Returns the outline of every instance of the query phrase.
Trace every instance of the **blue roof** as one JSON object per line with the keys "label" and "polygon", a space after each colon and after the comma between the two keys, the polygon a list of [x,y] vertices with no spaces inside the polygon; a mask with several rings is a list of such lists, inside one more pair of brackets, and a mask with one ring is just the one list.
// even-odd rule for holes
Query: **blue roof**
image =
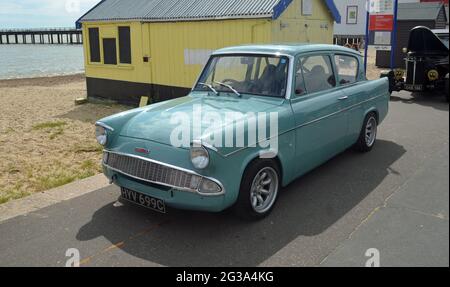
{"label": "blue roof", "polygon": [[[95,6],[80,18],[76,23],[77,27],[80,27],[82,22],[105,21],[121,21],[123,20],[157,22],[155,21],[183,21],[206,20],[248,18],[268,18],[277,19],[289,6],[293,0],[102,0]],[[331,0],[324,0],[333,17],[336,22],[340,23],[340,16],[333,1]]]}
{"label": "blue roof", "polygon": [[338,9],[337,8],[333,0],[325,0],[327,6],[333,16],[334,19],[336,23],[340,24],[341,22],[341,16]]}

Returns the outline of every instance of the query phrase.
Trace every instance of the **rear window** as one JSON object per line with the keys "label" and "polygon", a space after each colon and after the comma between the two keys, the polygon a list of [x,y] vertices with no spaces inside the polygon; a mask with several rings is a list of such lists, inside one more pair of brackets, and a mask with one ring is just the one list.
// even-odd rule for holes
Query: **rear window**
{"label": "rear window", "polygon": [[342,85],[346,85],[355,83],[357,80],[358,70],[359,68],[358,61],[355,57],[343,55],[336,55],[335,58],[335,63],[339,79],[339,83]]}

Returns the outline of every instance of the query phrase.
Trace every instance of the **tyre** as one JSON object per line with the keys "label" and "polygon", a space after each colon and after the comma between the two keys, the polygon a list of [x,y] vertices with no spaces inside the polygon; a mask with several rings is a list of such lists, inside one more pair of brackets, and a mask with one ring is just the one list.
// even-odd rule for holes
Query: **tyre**
{"label": "tyre", "polygon": [[234,207],[235,213],[240,217],[247,220],[258,220],[263,218],[270,214],[273,209],[277,199],[280,187],[280,172],[277,164],[274,160],[259,159],[250,164],[243,176],[241,183],[238,199]]}
{"label": "tyre", "polygon": [[358,140],[355,146],[355,148],[359,151],[364,153],[372,150],[376,142],[378,127],[378,122],[377,117],[375,113],[371,113],[366,116],[366,117],[364,121],[362,129]]}

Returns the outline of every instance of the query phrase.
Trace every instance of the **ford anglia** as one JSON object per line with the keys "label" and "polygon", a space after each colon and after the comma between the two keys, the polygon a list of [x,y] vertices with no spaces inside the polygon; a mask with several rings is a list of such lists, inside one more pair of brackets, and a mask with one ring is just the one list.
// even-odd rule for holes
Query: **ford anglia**
{"label": "ford anglia", "polygon": [[369,151],[375,146],[378,126],[387,115],[390,95],[388,78],[371,81],[366,80],[361,54],[349,49],[331,45],[293,45],[253,45],[225,48],[213,53],[189,95],[179,98],[128,111],[99,120],[96,124],[96,136],[99,143],[104,146],[103,171],[110,181],[121,188],[121,198],[160,212],[166,212],[166,207],[213,212],[220,212],[231,207],[239,215],[249,219],[259,219],[268,215],[273,209],[282,188],[304,174],[351,147],[363,152]]}

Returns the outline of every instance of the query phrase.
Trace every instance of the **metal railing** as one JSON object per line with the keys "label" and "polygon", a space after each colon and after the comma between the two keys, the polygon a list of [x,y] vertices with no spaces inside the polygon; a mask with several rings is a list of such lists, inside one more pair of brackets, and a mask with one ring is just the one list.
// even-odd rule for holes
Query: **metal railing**
{"label": "metal railing", "polygon": [[7,33],[16,32],[20,33],[27,32],[64,32],[77,31],[81,31],[81,29],[77,29],[76,27],[54,27],[50,28],[18,28],[0,29],[0,33],[3,32],[9,32]]}

